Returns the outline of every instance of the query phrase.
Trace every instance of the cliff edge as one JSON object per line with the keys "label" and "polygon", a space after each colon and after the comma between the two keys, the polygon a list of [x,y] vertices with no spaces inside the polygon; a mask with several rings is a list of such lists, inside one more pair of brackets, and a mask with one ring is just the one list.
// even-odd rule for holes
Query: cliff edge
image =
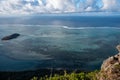
{"label": "cliff edge", "polygon": [[119,52],[119,53],[111,57],[110,57],[104,61],[101,67],[101,69],[98,75],[98,80],[120,80],[120,45],[119,45],[116,47]]}

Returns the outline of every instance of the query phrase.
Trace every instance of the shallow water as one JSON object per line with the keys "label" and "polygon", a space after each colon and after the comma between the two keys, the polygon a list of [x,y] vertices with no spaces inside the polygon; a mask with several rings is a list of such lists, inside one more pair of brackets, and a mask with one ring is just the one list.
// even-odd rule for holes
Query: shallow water
{"label": "shallow water", "polygon": [[15,24],[13,25],[0,25],[0,38],[5,37],[3,36],[9,35],[13,33],[19,33],[22,35],[16,39],[11,40],[7,41],[0,41],[0,71],[15,71],[28,70],[32,70],[44,68],[54,68],[58,69],[61,68],[66,69],[70,69],[91,70],[99,69],[101,64],[105,58],[106,59],[108,57],[117,53],[117,51],[114,47],[120,43],[120,35],[119,37],[120,32],[120,28],[116,27],[76,27],[72,26],[72,27],[67,26],[55,25],[23,25]]}

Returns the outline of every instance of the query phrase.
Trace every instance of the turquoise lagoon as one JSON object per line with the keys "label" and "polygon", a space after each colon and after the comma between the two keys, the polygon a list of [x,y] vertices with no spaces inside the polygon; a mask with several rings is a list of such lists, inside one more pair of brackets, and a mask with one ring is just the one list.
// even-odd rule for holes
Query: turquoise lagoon
{"label": "turquoise lagoon", "polygon": [[119,52],[114,48],[120,43],[120,28],[118,27],[111,27],[107,26],[103,27],[84,27],[78,25],[77,27],[72,26],[56,25],[30,25],[24,24],[26,25],[20,24],[11,24],[9,25],[0,25],[0,38],[5,37],[3,36],[9,35],[13,33],[18,33],[22,35],[16,39],[5,41],[0,41],[0,71],[20,71],[29,70],[46,69],[50,68],[59,69],[71,69],[75,70],[76,69],[89,71],[91,70],[100,69],[100,67],[103,61],[104,60],[109,57]]}

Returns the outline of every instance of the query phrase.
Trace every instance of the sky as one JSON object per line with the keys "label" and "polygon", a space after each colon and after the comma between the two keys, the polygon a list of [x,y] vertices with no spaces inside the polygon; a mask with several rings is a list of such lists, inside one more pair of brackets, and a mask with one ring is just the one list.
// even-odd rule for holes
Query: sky
{"label": "sky", "polygon": [[20,14],[31,14],[48,13],[76,13],[93,12],[120,12],[120,0],[0,0],[0,15],[7,14],[11,15]]}

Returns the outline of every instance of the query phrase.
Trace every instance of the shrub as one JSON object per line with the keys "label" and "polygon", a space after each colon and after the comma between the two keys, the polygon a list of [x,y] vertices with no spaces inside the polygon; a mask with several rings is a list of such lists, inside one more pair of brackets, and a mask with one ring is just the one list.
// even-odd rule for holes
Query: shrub
{"label": "shrub", "polygon": [[56,74],[53,76],[51,76],[47,77],[49,76],[42,77],[38,79],[38,77],[32,77],[34,78],[30,80],[97,80],[97,76],[96,78],[98,72],[100,71],[96,71],[88,73],[83,72],[79,73],[77,73],[73,72],[69,74],[65,71],[64,70],[64,75],[60,75]]}

